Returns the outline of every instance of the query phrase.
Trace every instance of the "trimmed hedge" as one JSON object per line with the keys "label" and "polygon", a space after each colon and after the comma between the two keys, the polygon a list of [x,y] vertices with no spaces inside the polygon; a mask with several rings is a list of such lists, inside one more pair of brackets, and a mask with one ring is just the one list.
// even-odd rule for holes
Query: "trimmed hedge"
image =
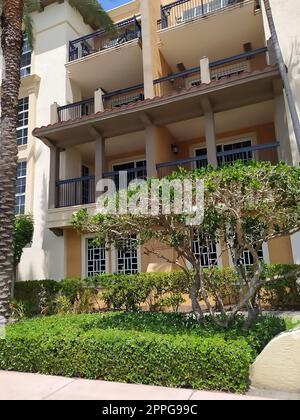
{"label": "trimmed hedge", "polygon": [[256,355],[255,342],[262,344],[266,337],[267,325],[271,326],[268,339],[277,331],[284,329],[275,318],[263,318],[258,331],[252,330],[248,336],[240,331],[239,320],[230,331],[222,332],[208,321],[204,328],[191,318],[176,314],[133,313],[129,314],[113,313],[115,314],[99,314],[59,316],[38,318],[9,326],[5,340],[0,340],[0,369],[95,379],[99,378],[110,381],[148,384],[173,387],[186,387],[198,389],[243,392],[247,390],[249,383],[249,367]]}
{"label": "trimmed hedge", "polygon": [[56,281],[52,280],[41,280],[37,281],[31,281],[17,282],[15,286],[15,290],[14,294],[15,300],[24,304],[25,308],[25,312],[26,316],[30,317],[39,314],[48,308],[52,307],[54,301],[61,288],[60,284]]}

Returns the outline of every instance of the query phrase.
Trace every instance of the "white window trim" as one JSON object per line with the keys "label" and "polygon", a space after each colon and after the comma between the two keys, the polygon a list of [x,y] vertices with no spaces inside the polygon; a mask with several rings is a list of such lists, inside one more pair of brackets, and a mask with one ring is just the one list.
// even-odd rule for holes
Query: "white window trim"
{"label": "white window trim", "polygon": [[24,111],[18,112],[18,117],[19,115],[19,114],[23,114],[27,113],[27,117],[28,121],[27,125],[22,125],[24,126],[17,127],[17,132],[22,130],[27,129],[27,142],[24,144],[18,145],[19,148],[26,148],[28,144],[29,136],[29,112],[30,100],[29,96],[24,96],[26,97],[19,98],[19,101],[26,99],[28,99],[28,109]]}
{"label": "white window trim", "polygon": [[[117,274],[118,273],[117,266],[118,266],[117,261],[117,248],[113,245],[111,246],[112,264],[112,272],[113,274]],[[141,271],[142,264],[141,266],[141,246],[140,243],[137,247],[137,253],[138,269],[138,273],[141,273],[142,269]],[[138,236],[137,237],[138,239]]]}
{"label": "white window trim", "polygon": [[[87,265],[87,240],[96,238],[95,237],[95,235],[91,234],[81,235],[81,275],[82,279],[87,278],[88,274]],[[109,265],[110,261],[109,256],[109,250],[106,249],[105,253],[106,269],[106,274],[109,274]]]}
{"label": "white window trim", "polygon": [[[269,248],[268,243],[263,243],[262,249],[263,253],[263,258],[264,262],[268,265],[270,265],[270,259]],[[229,264],[232,268],[234,266],[231,253],[229,249],[228,250],[229,260]]]}
{"label": "white window trim", "polygon": [[125,160],[119,159],[112,161],[111,161],[110,165],[111,171],[114,171],[114,166],[119,165],[127,164],[132,163],[134,163],[136,165],[137,162],[143,161],[147,161],[146,156],[141,156],[143,157],[136,157],[132,159]]}
{"label": "white window trim", "polygon": [[[216,146],[223,146],[229,144],[233,144],[247,141],[251,141],[253,147],[254,146],[258,144],[256,132],[252,132],[250,133],[245,133],[242,137],[240,136],[226,137],[221,139],[217,139],[216,144]],[[190,154],[191,156],[196,157],[196,150],[203,149],[207,148],[206,142],[204,142],[200,143],[194,144],[190,146]]]}
{"label": "white window trim", "polygon": [[[27,188],[28,170],[28,163],[26,159],[23,159],[18,161],[18,165],[24,162],[26,163],[26,175],[18,178],[16,179],[25,179],[25,193],[16,193],[15,196],[15,202],[17,197],[24,197],[24,210],[24,214],[26,214],[26,200]],[[18,215],[23,214],[23,213],[16,213],[16,215]],[[16,207],[16,204],[15,205]]]}

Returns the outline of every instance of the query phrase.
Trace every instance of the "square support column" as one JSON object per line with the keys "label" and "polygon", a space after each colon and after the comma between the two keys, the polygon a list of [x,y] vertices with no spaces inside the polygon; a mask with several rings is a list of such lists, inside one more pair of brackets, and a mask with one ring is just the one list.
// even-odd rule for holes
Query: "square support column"
{"label": "square support column", "polygon": [[298,150],[296,139],[292,125],[291,119],[288,108],[283,89],[282,83],[280,80],[276,80],[273,85],[275,110],[274,115],[274,122],[276,135],[276,139],[280,144],[279,155],[279,159],[287,163],[287,164],[297,166],[300,160]]}
{"label": "square support column", "polygon": [[211,82],[210,69],[209,64],[209,60],[207,57],[203,57],[200,61],[200,71],[201,83],[204,84],[210,84]]}
{"label": "square support column", "polygon": [[215,121],[213,109],[210,102],[209,98],[207,97],[202,99],[201,103],[204,114],[205,134],[206,140],[206,144],[208,163],[215,168],[218,166],[217,155],[216,134],[215,129]]}
{"label": "square support column", "polygon": [[100,87],[94,94],[94,111],[95,113],[99,112],[103,112],[104,110],[104,106],[103,97],[104,93]]}
{"label": "square support column", "polygon": [[50,148],[50,166],[49,171],[50,169],[49,180],[49,194],[48,205],[49,209],[53,209],[57,207],[58,203],[58,199],[57,190],[56,184],[59,179],[60,157],[60,151],[61,150],[56,147],[52,146]]}
{"label": "square support column", "polygon": [[101,193],[97,191],[97,184],[103,177],[103,175],[105,171],[105,138],[104,138],[100,135],[99,134],[96,138],[95,145],[95,200],[96,202]]}
{"label": "square support column", "polygon": [[146,126],[145,133],[145,140],[146,152],[147,172],[147,176],[150,177],[157,177],[156,159],[157,153],[157,129],[153,124]]}

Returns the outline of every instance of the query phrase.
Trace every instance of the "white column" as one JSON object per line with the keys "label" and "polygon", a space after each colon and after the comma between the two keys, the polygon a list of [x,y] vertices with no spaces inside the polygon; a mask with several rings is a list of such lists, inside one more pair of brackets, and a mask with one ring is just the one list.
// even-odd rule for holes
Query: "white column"
{"label": "white column", "polygon": [[99,134],[96,138],[95,145],[95,186],[96,192],[95,190],[95,195],[96,201],[100,194],[101,193],[97,191],[97,185],[98,181],[102,179],[105,171],[105,138],[104,138],[100,135]]}
{"label": "white column", "polygon": [[274,102],[275,106],[274,115],[274,123],[275,127],[276,139],[280,144],[279,153],[279,159],[291,165],[297,165],[299,162],[299,155],[296,140],[291,121],[286,101],[283,90],[282,82],[279,79],[275,81],[273,86],[274,90]]}
{"label": "white column", "polygon": [[100,87],[94,94],[94,111],[95,113],[99,112],[103,112],[104,110],[104,106],[103,97],[104,93]]}
{"label": "white column", "polygon": [[48,205],[49,209],[53,209],[56,208],[57,202],[57,194],[56,183],[59,179],[60,156],[60,151],[57,147],[51,146],[50,149],[50,166],[49,171],[50,169],[49,180],[49,194]]}
{"label": "white column", "polygon": [[200,67],[201,83],[204,84],[210,84],[211,82],[210,71],[209,64],[209,60],[207,57],[203,57],[200,61]]}
{"label": "white column", "polygon": [[55,102],[51,104],[50,109],[50,123],[53,124],[57,123],[59,121],[58,116],[58,106],[57,102]]}

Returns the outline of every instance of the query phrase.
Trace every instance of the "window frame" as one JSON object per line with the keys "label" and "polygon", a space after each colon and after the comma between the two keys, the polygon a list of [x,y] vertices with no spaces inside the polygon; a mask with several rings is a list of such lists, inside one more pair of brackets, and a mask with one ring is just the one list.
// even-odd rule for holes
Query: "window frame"
{"label": "window frame", "polygon": [[[94,239],[96,235],[89,234],[87,235],[82,235],[81,240],[81,257],[82,255],[81,262],[82,267],[81,272],[82,278],[88,278],[88,241]],[[109,256],[109,251],[105,246],[105,265],[106,269],[105,273],[101,273],[104,275],[105,274],[109,274],[109,265],[110,261]],[[96,275],[98,274],[93,274]]]}
{"label": "window frame", "polygon": [[[29,96],[27,96],[20,99],[19,98],[18,105],[18,117],[17,135],[18,147],[27,146],[29,137]],[[27,124],[24,124],[19,126],[19,120],[20,116],[22,116],[22,120],[20,120],[24,123],[27,119]],[[22,135],[19,139],[18,135],[21,131]],[[28,103],[23,104],[22,105],[22,101],[26,101]],[[23,140],[19,143],[20,138]],[[19,107],[23,107],[22,111]],[[26,132],[26,134],[23,133]]]}
{"label": "window frame", "polygon": [[[127,274],[123,272],[119,272],[118,267],[118,250],[116,246],[117,245],[113,245],[111,250],[112,254],[112,272],[115,274],[122,274],[126,275]],[[141,247],[138,243],[137,248],[137,272],[135,273],[130,273],[133,274],[137,274],[141,273]],[[138,235],[134,235],[137,239],[138,241]]]}
{"label": "window frame", "polygon": [[[17,174],[16,183],[15,204],[15,215],[21,215],[25,214],[26,210],[26,197],[27,183],[28,169],[28,165],[26,160],[23,160],[18,162]],[[18,182],[20,180],[24,180],[25,178],[25,184],[21,184],[21,186],[23,185],[24,187],[24,192],[17,192],[19,187]],[[25,164],[25,175],[19,176],[18,177],[19,170],[19,166],[23,165],[21,164]],[[17,201],[21,198],[24,198],[24,203],[20,203]],[[20,209],[24,209],[21,212]],[[17,208],[19,209],[17,212]]]}

